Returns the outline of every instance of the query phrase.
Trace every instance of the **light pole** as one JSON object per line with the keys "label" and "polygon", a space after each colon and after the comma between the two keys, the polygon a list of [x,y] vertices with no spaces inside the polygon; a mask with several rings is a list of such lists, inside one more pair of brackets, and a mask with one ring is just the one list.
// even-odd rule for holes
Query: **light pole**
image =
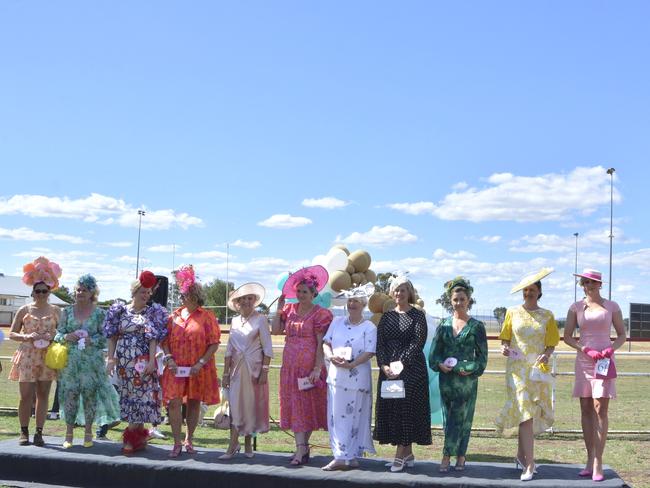
{"label": "light pole", "polygon": [[610,175],[610,233],[609,237],[610,239],[609,262],[609,294],[608,298],[611,302],[612,278],[612,264],[613,242],[613,176],[616,168],[609,168],[606,173]]}
{"label": "light pole", "polygon": [[[574,274],[577,274],[578,266],[577,267],[578,257],[578,242],[579,232],[578,234],[577,232],[573,234],[575,238],[575,255]],[[577,302],[577,283],[576,276],[574,276],[574,303]]]}
{"label": "light pole", "polygon": [[135,278],[138,279],[139,267],[140,244],[140,242],[142,217],[146,215],[144,210],[138,210],[139,219],[138,234],[137,252],[136,265],[136,269]]}

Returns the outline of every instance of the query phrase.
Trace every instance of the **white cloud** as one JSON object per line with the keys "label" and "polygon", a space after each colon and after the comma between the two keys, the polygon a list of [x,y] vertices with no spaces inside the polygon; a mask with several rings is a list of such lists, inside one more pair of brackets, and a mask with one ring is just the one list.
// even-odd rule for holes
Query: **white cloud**
{"label": "white cloud", "polygon": [[316,208],[331,209],[342,208],[352,203],[333,197],[324,197],[319,199],[311,198],[307,198],[302,201],[302,205],[307,207]]}
{"label": "white cloud", "polygon": [[[610,204],[610,177],[602,166],[579,167],[567,174],[547,174],[539,176],[518,176],[508,173],[494,174],[487,178],[488,187],[482,189],[470,188],[454,191],[446,196],[437,205],[432,202],[400,203],[388,204],[390,208],[414,215],[427,213],[444,220],[465,220],[475,222],[500,220],[525,222],[546,221],[562,221],[573,217],[576,212],[583,216],[592,215],[598,207]],[[614,199],[617,203],[621,199],[619,192],[614,187]]]}
{"label": "white cloud", "polygon": [[147,251],[154,252],[165,253],[169,253],[174,252],[175,248],[177,250],[181,248],[181,246],[180,245],[168,244],[162,244],[164,245],[160,245],[152,246],[147,248]]}
{"label": "white cloud", "polygon": [[616,287],[616,292],[619,293],[628,293],[634,291],[635,287],[634,285],[625,284],[621,284]]}
{"label": "white cloud", "polygon": [[462,181],[452,185],[452,190],[457,191],[461,191],[467,189],[469,186],[466,182]]}
{"label": "white cloud", "polygon": [[313,222],[311,220],[305,217],[296,217],[289,214],[277,214],[257,223],[261,226],[273,228],[285,228],[283,229],[291,228],[300,227],[311,224]]}
{"label": "white cloud", "polygon": [[355,232],[344,238],[337,235],[336,242],[382,247],[398,244],[408,243],[417,241],[417,237],[401,227],[388,225],[382,227],[378,226],[374,226],[368,231],[363,233]]}
{"label": "white cloud", "polygon": [[[562,253],[575,251],[576,239],[574,235],[561,236],[556,234],[538,234],[533,236],[526,235],[518,239],[511,241],[509,250],[515,252],[555,252]],[[596,246],[609,246],[609,228],[599,230],[593,230],[578,234],[578,247],[579,251]],[[625,238],[623,230],[619,228],[613,227],[614,244],[631,244],[639,242],[638,239],[629,239]]]}
{"label": "white cloud", "polygon": [[387,207],[396,210],[400,211],[404,213],[412,215],[431,214],[435,211],[435,206],[432,202],[428,202],[420,201],[422,202],[410,203],[398,203],[388,204]]}
{"label": "white cloud", "polygon": [[205,251],[201,252],[187,252],[180,255],[184,258],[207,259],[226,259],[229,255],[225,252],[219,251]]}
{"label": "white cloud", "polygon": [[[114,259],[113,261],[116,262],[131,264],[135,264],[137,261],[137,257],[135,256],[124,255]],[[140,266],[151,263],[152,262],[148,259],[143,257],[140,257]]]}
{"label": "white cloud", "polygon": [[534,253],[553,252],[564,253],[575,249],[575,236],[561,236],[553,234],[538,234],[533,236],[526,235],[517,240],[511,241],[509,250],[515,252],[529,252]]}
{"label": "white cloud", "polygon": [[493,235],[495,236],[482,236],[480,239],[481,241],[493,244],[498,242],[501,240],[501,236],[497,235]]}
{"label": "white cloud", "polygon": [[165,230],[175,227],[186,229],[192,226],[203,226],[202,220],[186,213],[176,213],[173,209],[153,210],[149,209],[145,206],[135,206],[122,200],[92,192],[90,196],[78,199],[71,199],[67,197],[50,197],[42,195],[15,195],[8,198],[0,197],[0,215],[23,215],[35,217],[64,218],[82,220],[86,222],[106,225],[117,224],[124,227],[138,227],[139,223],[138,209],[143,209],[146,213],[142,218],[142,229]]}
{"label": "white cloud", "polygon": [[258,241],[246,241],[239,239],[237,239],[237,240],[229,244],[233,247],[238,247],[248,249],[254,249],[259,248],[262,244]]}
{"label": "white cloud", "polygon": [[133,243],[128,241],[119,241],[115,242],[108,242],[104,244],[108,246],[110,247],[121,248],[132,247]]}
{"label": "white cloud", "polygon": [[450,258],[457,259],[473,259],[477,257],[473,254],[462,250],[455,253],[448,252],[439,248],[434,251],[433,256],[436,259]]}
{"label": "white cloud", "polygon": [[24,241],[47,241],[54,240],[67,242],[73,244],[81,244],[88,243],[89,241],[80,237],[63,234],[57,234],[35,231],[25,227],[12,229],[0,228],[0,239]]}

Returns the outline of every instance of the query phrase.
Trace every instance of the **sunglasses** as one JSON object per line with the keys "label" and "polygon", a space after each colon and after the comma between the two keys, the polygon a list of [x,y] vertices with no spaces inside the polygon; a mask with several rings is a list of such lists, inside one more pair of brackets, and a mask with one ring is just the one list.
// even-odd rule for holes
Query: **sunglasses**
{"label": "sunglasses", "polygon": [[32,291],[36,294],[45,294],[49,293],[50,290],[46,289],[36,289]]}

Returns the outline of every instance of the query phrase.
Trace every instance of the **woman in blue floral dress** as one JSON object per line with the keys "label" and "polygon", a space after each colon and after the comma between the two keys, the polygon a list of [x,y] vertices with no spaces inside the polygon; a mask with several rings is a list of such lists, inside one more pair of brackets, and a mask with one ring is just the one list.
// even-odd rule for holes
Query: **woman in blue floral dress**
{"label": "woman in blue floral dress", "polygon": [[106,340],[103,334],[104,311],[96,306],[99,291],[95,278],[88,274],[79,278],[75,286],[75,304],[63,310],[54,341],[68,345],[68,360],[66,366],[59,372],[58,381],[59,403],[64,406],[62,418],[66,420],[67,429],[63,448],[72,448],[74,424],[85,425],[84,447],[92,447],[92,425],[95,420],[99,425],[113,422],[120,419],[119,403],[117,393],[110,383],[104,367],[104,351]]}
{"label": "woman in blue floral dress", "polygon": [[168,311],[158,304],[146,305],[157,282],[155,275],[149,271],[143,271],[139,279],[131,284],[132,301],[128,304],[119,303],[112,306],[107,313],[104,325],[104,334],[109,340],[107,368],[111,374],[117,375],[116,385],[120,398],[121,418],[129,423],[123,435],[123,454],[130,454],[146,447],[148,432],[144,427],[143,423],[153,423],[158,424],[162,421],[160,411],[162,397],[155,359],[156,347],[165,337],[167,333],[166,325],[168,318]]}

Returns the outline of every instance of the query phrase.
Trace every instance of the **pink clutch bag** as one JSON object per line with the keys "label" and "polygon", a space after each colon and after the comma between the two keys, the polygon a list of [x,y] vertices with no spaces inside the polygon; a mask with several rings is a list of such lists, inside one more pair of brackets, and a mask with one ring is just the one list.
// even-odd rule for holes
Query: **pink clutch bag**
{"label": "pink clutch bag", "polygon": [[595,378],[600,379],[612,379],[617,377],[616,367],[614,361],[609,358],[604,358],[596,361],[594,373]]}

